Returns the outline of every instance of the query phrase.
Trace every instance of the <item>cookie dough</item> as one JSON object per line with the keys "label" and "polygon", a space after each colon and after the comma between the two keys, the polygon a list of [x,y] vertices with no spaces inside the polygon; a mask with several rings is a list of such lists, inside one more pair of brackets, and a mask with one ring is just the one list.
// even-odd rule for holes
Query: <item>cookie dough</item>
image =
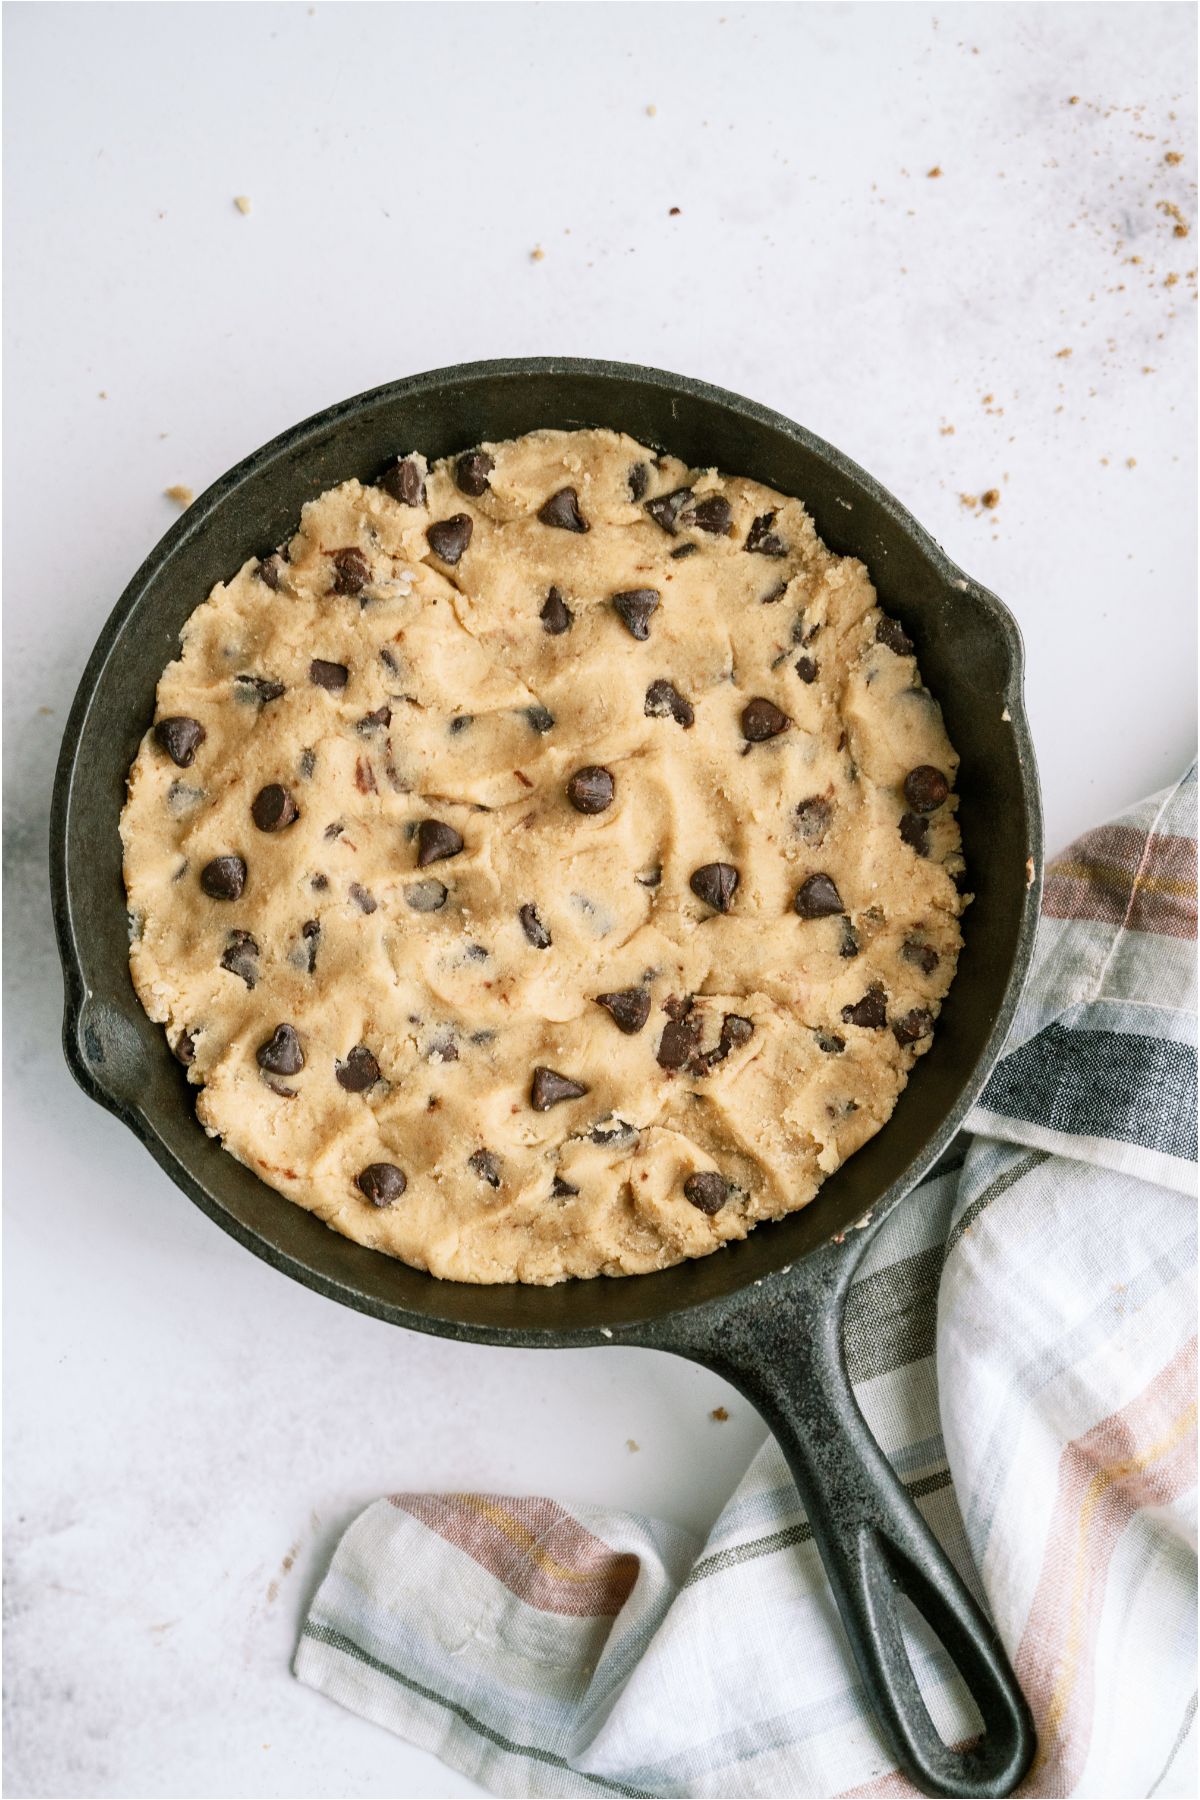
{"label": "cookie dough", "polygon": [[122,822],[134,985],[197,1087],[201,1123],[268,1183],[343,1234],[443,1278],[530,1283],[651,1271],[703,1254],[811,1201],[824,1178],[883,1126],[931,1033],[959,954],[963,867],[953,788],[957,759],[901,626],[879,610],[865,567],[824,548],[802,504],[751,481],[690,468],[611,431],[539,432],[434,464],[407,454],[370,487],[349,480],[307,505],[292,541],[221,583],[189,618],[132,771]]}

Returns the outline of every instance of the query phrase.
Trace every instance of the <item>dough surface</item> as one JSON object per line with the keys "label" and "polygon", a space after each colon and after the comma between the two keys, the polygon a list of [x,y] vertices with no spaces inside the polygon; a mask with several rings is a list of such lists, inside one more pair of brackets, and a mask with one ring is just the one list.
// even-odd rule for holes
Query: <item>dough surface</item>
{"label": "dough surface", "polygon": [[953,750],[900,627],[880,611],[864,565],[825,550],[801,502],[744,479],[691,469],[611,431],[542,432],[435,464],[408,455],[371,487],[349,480],[309,504],[284,550],[247,564],[190,615],[133,768],[122,822],[134,986],[197,1085],[201,1123],[264,1180],[347,1236],[447,1279],[534,1282],[646,1272],[706,1253],[799,1206],[888,1119],[955,973],[963,897]]}

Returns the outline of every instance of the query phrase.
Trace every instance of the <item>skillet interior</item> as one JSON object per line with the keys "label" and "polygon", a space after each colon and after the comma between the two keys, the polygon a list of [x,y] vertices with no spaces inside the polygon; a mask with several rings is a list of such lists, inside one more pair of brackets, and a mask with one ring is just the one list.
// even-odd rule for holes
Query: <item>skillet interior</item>
{"label": "skillet interior", "polygon": [[[117,605],[85,671],[66,730],[56,784],[50,841],[55,914],[66,980],[65,1044],[72,1070],[87,1092],[129,1124],[180,1187],[224,1228],[280,1269],[346,1304],[413,1328],[466,1338],[531,1344],[582,1343],[637,1333],[639,1325],[712,1301],[776,1272],[902,1195],[947,1145],[997,1056],[1028,963],[1040,889],[1041,839],[1036,773],[1021,701],[1021,639],[1000,602],[966,578],[894,499],[839,453],[789,421],[737,396],[670,374],[618,364],[530,358],[435,371],[358,396],[283,434],[208,490],[156,547]],[[551,1289],[442,1283],[344,1239],[261,1182],[207,1138],[195,1119],[192,1090],[131,989],[118,825],[127,770],[152,714],[158,675],[176,653],[180,626],[217,580],[290,535],[303,502],[350,475],[369,481],[396,452],[417,447],[431,458],[538,427],[616,427],[692,462],[752,477],[803,499],[829,548],[864,559],[884,604],[913,636],[923,675],[942,703],[949,733],[960,754],[960,819],[974,902],[963,918],[964,953],[931,1050],[918,1064],[889,1124],[825,1184],[816,1203],[717,1254],[656,1275],[570,1283]]]}

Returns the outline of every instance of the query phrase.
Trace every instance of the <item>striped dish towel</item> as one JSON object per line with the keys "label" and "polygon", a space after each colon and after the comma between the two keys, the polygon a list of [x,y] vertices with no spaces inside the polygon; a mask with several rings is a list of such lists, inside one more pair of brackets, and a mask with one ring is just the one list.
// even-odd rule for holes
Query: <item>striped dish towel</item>
{"label": "striped dish towel", "polygon": [[[1034,1711],[1041,1749],[1021,1792],[1032,1795],[1195,1795],[1195,1063],[1196,771],[1078,843],[1048,868],[1035,969],[1005,1053],[950,1160],[887,1220],[868,1250],[848,1300],[845,1347],[865,1417],[956,1566],[989,1607]],[[768,1440],[703,1545],[659,1520],[546,1498],[398,1495],[373,1503],[344,1535],[303,1628],[294,1668],[300,1680],[428,1750],[499,1795],[842,1796],[911,1794],[875,1729],[793,1486],[778,1448]],[[909,1639],[915,1670],[935,1723],[951,1742],[970,1736],[974,1717],[954,1670],[918,1620]]]}

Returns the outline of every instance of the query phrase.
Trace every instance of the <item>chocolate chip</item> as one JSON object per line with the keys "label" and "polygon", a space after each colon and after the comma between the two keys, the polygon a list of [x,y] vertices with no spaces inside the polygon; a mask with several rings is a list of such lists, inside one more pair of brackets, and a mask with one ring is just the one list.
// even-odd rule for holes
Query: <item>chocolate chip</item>
{"label": "chocolate chip", "polygon": [[881,614],[876,623],[876,641],[888,648],[900,656],[912,655],[914,647],[913,642],[906,634],[897,620],[885,614]]}
{"label": "chocolate chip", "polygon": [[643,1029],[648,1019],[650,1007],[650,995],[646,989],[634,987],[610,992],[596,996],[596,1003],[608,1011],[619,1030],[626,1035],[635,1035]]}
{"label": "chocolate chip", "polygon": [[519,908],[518,917],[527,940],[535,948],[540,950],[551,947],[552,941],[551,934],[542,922],[533,903],[528,903]]}
{"label": "chocolate chip", "polygon": [[295,800],[288,790],[279,784],[270,784],[259,791],[251,805],[251,812],[254,823],[259,830],[268,833],[282,830],[295,822],[299,815]]}
{"label": "chocolate chip", "polygon": [[787,582],[781,581],[761,597],[761,604],[768,605],[777,603],[786,595],[788,586]]}
{"label": "chocolate chip", "polygon": [[391,709],[385,705],[373,712],[365,715],[356,722],[356,730],[360,735],[368,736],[387,727],[391,721]]}
{"label": "chocolate chip", "polygon": [[469,497],[478,498],[488,489],[490,475],[495,466],[494,459],[485,451],[473,451],[460,456],[455,467],[455,480],[459,490]]}
{"label": "chocolate chip", "polygon": [[714,862],[697,868],[690,878],[690,888],[697,897],[720,913],[728,912],[739,882],[739,872],[735,867],[723,862]]}
{"label": "chocolate chip", "polygon": [[351,1093],[362,1093],[371,1088],[380,1078],[380,1071],[376,1058],[367,1046],[360,1044],[351,1050],[344,1061],[336,1061],[335,1066],[335,1078],[343,1089]]}
{"label": "chocolate chip", "polygon": [[348,890],[349,896],[364,914],[370,915],[376,910],[378,904],[373,895],[363,886],[357,882],[350,882]]}
{"label": "chocolate chip", "polygon": [[391,497],[399,503],[411,507],[420,507],[426,503],[425,482],[420,466],[413,457],[401,459],[387,469],[380,478],[379,485]]}
{"label": "chocolate chip", "polygon": [[271,1038],[259,1046],[256,1052],[256,1060],[260,1068],[269,1074],[284,1076],[294,1076],[304,1067],[305,1059],[297,1032],[292,1025],[284,1023],[277,1025]]}
{"label": "chocolate chip", "polygon": [[662,877],[662,870],[660,865],[656,865],[648,869],[635,873],[635,881],[644,887],[654,889],[661,885]]}
{"label": "chocolate chip", "polygon": [[672,717],[683,729],[690,729],[694,723],[695,714],[691,704],[668,680],[660,679],[651,683],[646,692],[644,706],[645,715],[655,717]]}
{"label": "chocolate chip", "polygon": [[786,546],[780,537],[771,531],[776,515],[773,510],[755,518],[750,527],[744,546],[747,551],[769,557],[780,558],[787,554]]}
{"label": "chocolate chip", "polygon": [[802,656],[797,661],[795,665],[795,672],[804,683],[810,685],[817,680],[819,673],[819,665],[812,657]]}
{"label": "chocolate chip", "polygon": [[604,812],[612,804],[615,793],[615,783],[612,775],[606,768],[592,765],[578,770],[569,779],[566,790],[569,801],[576,810],[584,814],[598,814]]}
{"label": "chocolate chip", "polygon": [[235,930],[230,933],[228,944],[220,959],[220,967],[242,978],[249,990],[253,990],[259,975],[259,946],[251,933],[243,930]]}
{"label": "chocolate chip", "polygon": [[398,1166],[384,1162],[368,1164],[356,1177],[356,1185],[367,1200],[376,1207],[382,1209],[393,1205],[405,1192],[407,1184],[406,1176]]}
{"label": "chocolate chip", "polygon": [[535,1110],[545,1111],[562,1102],[585,1096],[589,1090],[587,1086],[543,1066],[534,1068],[529,1100]]}
{"label": "chocolate chip", "polygon": [[305,960],[306,972],[311,975],[315,972],[321,929],[319,920],[308,920],[302,926],[302,938],[306,955]]}
{"label": "chocolate chip", "polygon": [[905,1047],[931,1035],[934,1028],[933,1018],[929,1011],[923,1008],[915,1008],[893,1023],[893,1033],[899,1045]]}
{"label": "chocolate chip", "polygon": [[175,1058],[185,1067],[191,1066],[195,1059],[195,1031],[189,1028],[180,1034],[172,1048]]}
{"label": "chocolate chip", "polygon": [[638,641],[645,641],[650,635],[649,620],[660,605],[660,595],[656,589],[646,588],[620,592],[612,596],[612,603],[629,633]]}
{"label": "chocolate chip", "polygon": [[827,873],[815,873],[806,879],[795,895],[794,908],[799,917],[810,920],[834,915],[844,911],[844,904],[834,881]]}
{"label": "chocolate chip", "polygon": [[345,829],[344,823],[336,821],[328,825],[325,829],[323,836],[326,841],[333,841],[343,834]]}
{"label": "chocolate chip", "polygon": [[580,1190],[560,1176],[556,1174],[552,1184],[551,1197],[565,1197],[578,1195]]}
{"label": "chocolate chip", "polygon": [[815,1038],[819,1048],[822,1052],[829,1054],[842,1054],[845,1049],[845,1041],[840,1035],[817,1028],[814,1033]]}
{"label": "chocolate chip", "polygon": [[686,542],[669,553],[671,560],[682,560],[699,553],[699,546],[693,542]]}
{"label": "chocolate chip", "polygon": [[240,699],[266,704],[280,697],[287,691],[283,683],[264,677],[246,674],[235,677],[235,696]]}
{"label": "chocolate chip", "polygon": [[469,515],[460,513],[432,524],[427,528],[426,537],[432,551],[441,560],[451,566],[456,565],[470,544],[473,530],[473,521]]}
{"label": "chocolate chip", "polygon": [[472,1153],[468,1159],[468,1165],[474,1173],[484,1180],[494,1189],[499,1189],[502,1180],[500,1159],[492,1152],[486,1149],[479,1149]]}
{"label": "chocolate chip", "polygon": [[918,967],[926,975],[932,974],[940,964],[940,955],[934,948],[915,939],[909,938],[904,941],[901,950],[901,956],[903,960]]}
{"label": "chocolate chip", "polygon": [[743,1016],[726,1014],[723,1019],[719,1042],[702,1060],[706,1071],[727,1059],[732,1050],[741,1047],[750,1040],[754,1031],[753,1021]]}
{"label": "chocolate chip", "polygon": [[327,890],[329,886],[329,881],[326,875],[318,872],[311,877],[310,885],[313,890],[319,892]]}
{"label": "chocolate chip", "polygon": [[435,878],[410,884],[405,890],[405,899],[410,909],[423,913],[433,912],[441,909],[445,904],[448,897],[448,888]]}
{"label": "chocolate chip", "polygon": [[359,548],[350,547],[337,550],[333,555],[335,574],[333,593],[346,596],[358,595],[371,578],[371,567],[364,553]]}
{"label": "chocolate chip", "polygon": [[671,1021],[678,1023],[691,1014],[695,1004],[694,999],[690,996],[669,996],[662,1002],[663,1010]]}
{"label": "chocolate chip", "polygon": [[551,587],[546,600],[539,614],[544,630],[551,635],[561,635],[567,632],[573,623],[574,615],[566,605],[557,587]]}
{"label": "chocolate chip", "polygon": [[747,741],[754,743],[766,741],[784,732],[791,724],[790,717],[768,699],[757,696],[745,706],[741,714],[741,730]]}
{"label": "chocolate chip", "polygon": [[536,733],[543,735],[551,730],[556,722],[554,716],[545,706],[537,705],[524,709],[524,716],[527,722]]}
{"label": "chocolate chip", "polygon": [[594,1124],[588,1134],[590,1141],[600,1146],[610,1146],[614,1144],[629,1145],[639,1136],[636,1127],[612,1114],[606,1119]]}
{"label": "chocolate chip", "polygon": [[449,721],[448,728],[450,735],[457,736],[471,727],[474,722],[473,715],[464,714],[454,717]]}
{"label": "chocolate chip", "polygon": [[899,829],[902,840],[907,844],[921,857],[927,857],[929,853],[929,824],[927,819],[911,812],[907,812],[901,817]]}
{"label": "chocolate chip", "polygon": [[256,572],[260,580],[272,591],[279,591],[281,583],[284,564],[283,558],[277,553],[273,553],[260,561]]}
{"label": "chocolate chip", "polygon": [[649,478],[649,466],[642,461],[631,466],[628,475],[628,490],[631,501],[635,503],[641,500],[646,490]]}
{"label": "chocolate chip", "polygon": [[298,760],[298,770],[300,778],[304,780],[311,779],[316,769],[316,754],[312,748],[304,748]]}
{"label": "chocolate chip", "polygon": [[418,855],[417,860],[418,866],[423,868],[433,863],[453,857],[461,853],[464,847],[464,840],[458,831],[443,822],[432,819],[422,820],[417,830]]}
{"label": "chocolate chip", "polygon": [[591,527],[580,511],[576,489],[568,485],[548,498],[538,512],[537,517],[546,526],[576,533],[587,533]]}
{"label": "chocolate chip", "polygon": [[661,496],[646,503],[645,510],[654,521],[666,533],[673,536],[677,534],[679,517],[684,507],[692,500],[693,492],[690,487],[683,487],[665,496]]}
{"label": "chocolate chip", "polygon": [[209,897],[218,900],[230,901],[239,899],[244,890],[247,877],[247,865],[241,857],[234,855],[224,855],[213,859],[203,867],[199,878],[202,889]]}
{"label": "chocolate chip", "polygon": [[819,847],[823,842],[828,830],[832,815],[832,804],[823,797],[813,796],[799,803],[796,810],[797,829],[803,841],[811,847]]}
{"label": "chocolate chip", "polygon": [[852,959],[858,955],[861,947],[858,934],[849,918],[844,918],[842,925],[842,939],[839,950],[840,957],[844,959]]}
{"label": "chocolate chip", "polygon": [[721,1175],[714,1171],[696,1171],[687,1177],[683,1185],[684,1194],[691,1204],[706,1215],[715,1215],[726,1203],[729,1197],[729,1185]]}
{"label": "chocolate chip", "polygon": [[204,742],[207,735],[205,728],[194,718],[176,715],[161,719],[154,725],[154,736],[158,744],[179,768],[191,767],[197,749]]}
{"label": "chocolate chip", "polygon": [[934,812],[944,804],[950,793],[950,784],[945,774],[932,765],[920,765],[909,772],[904,781],[903,790],[909,806],[914,813],[925,814]]}
{"label": "chocolate chip", "polygon": [[697,1048],[699,1034],[696,1022],[686,1017],[669,1019],[662,1032],[656,1052],[656,1059],[661,1067],[671,1070],[683,1068],[693,1056]]}
{"label": "chocolate chip", "polygon": [[349,671],[347,667],[335,662],[315,658],[309,664],[309,682],[329,692],[340,692],[347,684]]}
{"label": "chocolate chip", "polygon": [[886,1024],[886,997],[884,989],[878,985],[873,985],[859,1002],[843,1007],[841,1015],[843,1021],[865,1029],[883,1029]]}
{"label": "chocolate chip", "polygon": [[714,535],[728,536],[731,528],[732,514],[729,502],[722,495],[708,495],[687,509],[684,515],[684,523]]}

